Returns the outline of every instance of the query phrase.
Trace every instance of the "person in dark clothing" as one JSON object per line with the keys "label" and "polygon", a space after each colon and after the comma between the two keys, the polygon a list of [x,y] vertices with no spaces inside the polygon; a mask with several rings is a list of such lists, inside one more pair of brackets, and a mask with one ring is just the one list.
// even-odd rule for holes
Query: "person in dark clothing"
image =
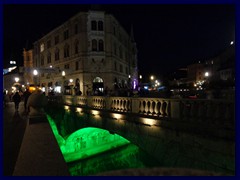
{"label": "person in dark clothing", "polygon": [[29,112],[29,107],[27,107],[27,103],[28,99],[31,94],[32,93],[28,90],[30,89],[25,89],[27,90],[23,93],[24,101],[24,107],[26,112]]}
{"label": "person in dark clothing", "polygon": [[18,111],[20,100],[21,102],[21,97],[17,91],[13,96],[12,98],[15,104],[15,110]]}

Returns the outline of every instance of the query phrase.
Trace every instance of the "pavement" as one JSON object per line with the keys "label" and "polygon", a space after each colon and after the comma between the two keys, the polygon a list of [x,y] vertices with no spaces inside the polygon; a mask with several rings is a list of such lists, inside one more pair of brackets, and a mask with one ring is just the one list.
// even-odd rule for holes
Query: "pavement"
{"label": "pavement", "polygon": [[12,176],[14,169],[18,156],[22,142],[24,134],[28,120],[26,112],[24,110],[24,103],[20,101],[19,107],[19,111],[15,111],[14,103],[12,102],[8,102],[4,108],[3,106],[3,175],[6,176]]}

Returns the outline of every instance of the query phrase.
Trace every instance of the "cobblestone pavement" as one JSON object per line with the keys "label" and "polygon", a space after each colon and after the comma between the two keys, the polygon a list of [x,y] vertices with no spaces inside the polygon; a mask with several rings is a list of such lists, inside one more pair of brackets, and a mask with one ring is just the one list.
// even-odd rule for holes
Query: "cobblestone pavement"
{"label": "cobblestone pavement", "polygon": [[27,115],[24,110],[24,107],[23,102],[20,102],[18,111],[15,111],[14,103],[12,102],[8,102],[4,108],[3,106],[3,175],[6,176],[12,176],[14,169],[14,168],[18,155],[21,145],[27,123]]}

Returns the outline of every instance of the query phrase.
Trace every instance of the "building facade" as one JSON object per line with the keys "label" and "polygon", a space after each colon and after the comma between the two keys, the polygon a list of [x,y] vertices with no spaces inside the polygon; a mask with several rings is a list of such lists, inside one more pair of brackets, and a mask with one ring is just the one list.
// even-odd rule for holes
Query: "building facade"
{"label": "building facade", "polygon": [[137,53],[136,44],[133,39],[113,16],[102,11],[90,11],[86,12],[81,12],[50,32],[34,43],[33,62],[33,67],[38,69],[37,82],[46,92],[53,91],[62,93],[64,91],[69,94],[79,94],[80,90],[85,95],[89,93],[99,92],[103,93],[104,90],[115,91],[116,89],[127,88],[131,88],[134,80],[133,77],[137,77]]}
{"label": "building facade", "polygon": [[27,85],[34,84],[33,79],[32,68],[33,70],[33,51],[32,49],[28,50],[27,51],[24,47],[23,51],[23,55],[24,65],[22,68],[23,75],[24,79],[24,84]]}

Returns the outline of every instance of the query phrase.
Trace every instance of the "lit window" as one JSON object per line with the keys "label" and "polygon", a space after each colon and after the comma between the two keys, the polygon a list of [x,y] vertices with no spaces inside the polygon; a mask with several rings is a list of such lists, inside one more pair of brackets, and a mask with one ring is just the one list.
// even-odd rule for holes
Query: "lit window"
{"label": "lit window", "polygon": [[43,42],[40,46],[40,52],[43,52],[44,50],[44,46]]}

